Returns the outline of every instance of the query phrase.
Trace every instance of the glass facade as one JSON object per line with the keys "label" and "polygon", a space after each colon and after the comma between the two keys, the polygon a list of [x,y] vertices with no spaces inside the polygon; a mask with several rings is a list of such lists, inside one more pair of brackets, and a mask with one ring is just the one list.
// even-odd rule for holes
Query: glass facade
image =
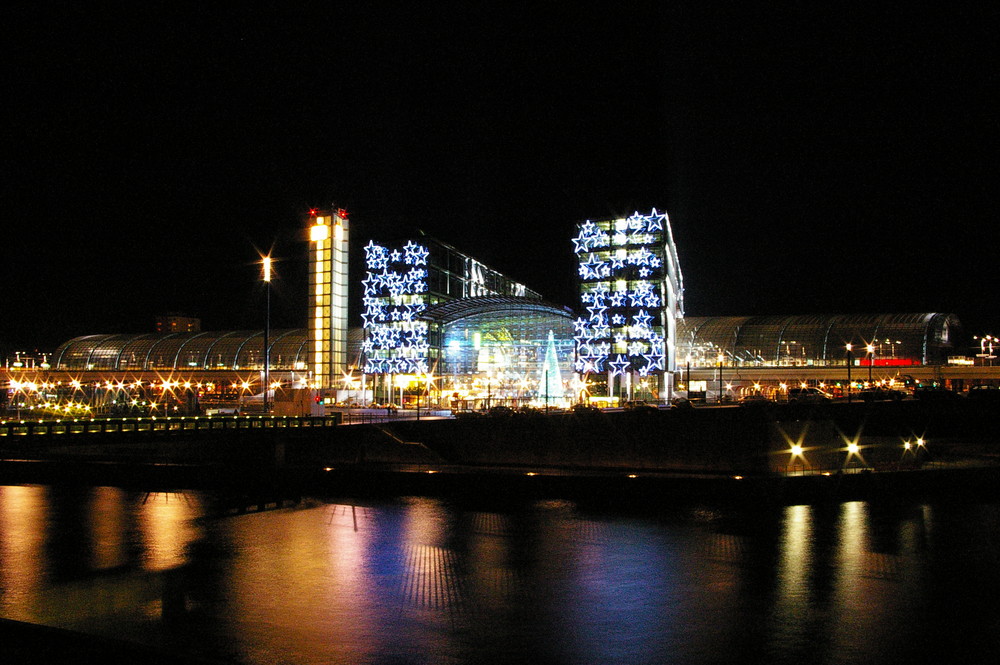
{"label": "glass facade", "polygon": [[427,374],[441,357],[441,346],[429,340],[430,327],[426,315],[428,308],[447,302],[489,296],[506,296],[540,300],[540,295],[448,245],[429,238],[422,238],[419,242],[410,239],[403,246],[395,248],[370,241],[365,247],[366,274],[363,281],[362,318],[365,335],[361,350],[363,373],[372,375]]}
{"label": "glass facade", "polygon": [[491,405],[522,406],[564,406],[576,400],[579,390],[573,373],[574,351],[572,313],[567,309],[530,299],[492,296],[471,298],[440,305],[428,311],[431,347],[439,357],[434,374],[439,377],[440,385],[448,400],[468,408],[478,408]]}

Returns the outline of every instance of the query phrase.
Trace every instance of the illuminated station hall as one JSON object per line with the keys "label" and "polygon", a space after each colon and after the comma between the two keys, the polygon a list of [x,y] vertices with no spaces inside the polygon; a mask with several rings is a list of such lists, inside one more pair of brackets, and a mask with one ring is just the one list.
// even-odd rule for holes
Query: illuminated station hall
{"label": "illuminated station hall", "polygon": [[[980,359],[963,357],[953,348],[960,323],[954,315],[941,313],[731,317],[684,317],[682,274],[668,216],[655,210],[622,218],[579,222],[572,237],[580,299],[576,309],[545,301],[537,292],[443,242],[423,235],[394,245],[371,239],[356,245],[364,254],[364,274],[349,276],[350,224],[344,209],[310,213],[308,220],[309,290],[304,299],[306,328],[270,330],[270,315],[265,330],[202,332],[196,318],[158,324],[160,332],[88,335],[69,340],[43,361],[6,363],[5,410],[126,415],[249,412],[306,415],[347,407],[413,408],[452,412],[506,407],[563,408],[580,403],[614,407],[638,400],[664,404],[677,397],[699,397],[720,402],[757,394],[779,399],[795,386],[817,386],[837,396],[849,386],[942,382],[955,389],[981,382],[986,358],[992,358],[992,339]],[[360,306],[360,326],[348,326],[348,298]],[[270,304],[270,259],[264,258],[261,268]]]}

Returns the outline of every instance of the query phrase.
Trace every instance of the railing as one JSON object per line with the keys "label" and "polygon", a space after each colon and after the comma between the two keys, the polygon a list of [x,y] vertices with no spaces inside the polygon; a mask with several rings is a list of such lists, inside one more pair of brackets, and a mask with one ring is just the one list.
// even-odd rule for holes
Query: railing
{"label": "railing", "polygon": [[94,435],[133,436],[156,436],[240,430],[281,429],[298,429],[332,427],[339,425],[342,419],[341,414],[331,414],[324,416],[312,417],[255,415],[221,416],[111,418],[34,420],[14,420],[0,421],[0,439],[24,437],[28,438],[83,437]]}

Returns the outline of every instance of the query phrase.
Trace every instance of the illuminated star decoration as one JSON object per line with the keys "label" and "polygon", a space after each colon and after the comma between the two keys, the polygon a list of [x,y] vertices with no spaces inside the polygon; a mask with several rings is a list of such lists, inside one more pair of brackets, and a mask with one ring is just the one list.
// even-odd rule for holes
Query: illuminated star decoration
{"label": "illuminated star decoration", "polygon": [[[636,213],[622,220],[595,222],[589,220],[579,225],[573,241],[580,281],[585,286],[580,300],[587,312],[574,321],[577,357],[576,370],[582,372],[600,371],[604,365],[614,376],[634,371],[645,377],[654,371],[664,371],[666,364],[662,323],[664,302],[662,295],[668,223],[666,214],[654,210],[648,215]],[[612,344],[618,349],[619,353],[611,354]]]}
{"label": "illuminated star decoration", "polygon": [[421,301],[397,304],[400,296],[418,296],[428,291],[426,266],[429,252],[427,248],[412,241],[406,243],[403,250],[386,248],[370,241],[365,248],[367,273],[362,283],[364,287],[362,321],[366,336],[361,348],[365,358],[363,365],[365,373],[373,374],[394,373],[425,373],[428,369],[427,323],[418,319],[426,308],[426,303]]}
{"label": "illuminated star decoration", "polygon": [[612,376],[621,375],[625,374],[629,368],[631,363],[627,357],[622,354],[618,354],[609,364],[611,370]]}

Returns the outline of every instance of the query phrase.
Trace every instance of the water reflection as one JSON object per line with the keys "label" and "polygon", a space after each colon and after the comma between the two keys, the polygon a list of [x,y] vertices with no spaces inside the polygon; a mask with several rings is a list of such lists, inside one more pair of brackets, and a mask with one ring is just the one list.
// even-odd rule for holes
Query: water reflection
{"label": "water reflection", "polygon": [[111,488],[62,489],[0,486],[0,616],[134,639],[248,663],[446,663],[533,662],[538,663],[907,662],[982,662],[1000,646],[1000,613],[992,602],[998,589],[1000,513],[996,504],[909,504],[852,502],[731,511],[702,508],[643,515],[589,513],[568,502],[550,501],[503,509],[462,506],[435,499],[413,497],[361,506],[312,500],[292,509],[216,518],[211,496],[194,493],[146,494]]}

